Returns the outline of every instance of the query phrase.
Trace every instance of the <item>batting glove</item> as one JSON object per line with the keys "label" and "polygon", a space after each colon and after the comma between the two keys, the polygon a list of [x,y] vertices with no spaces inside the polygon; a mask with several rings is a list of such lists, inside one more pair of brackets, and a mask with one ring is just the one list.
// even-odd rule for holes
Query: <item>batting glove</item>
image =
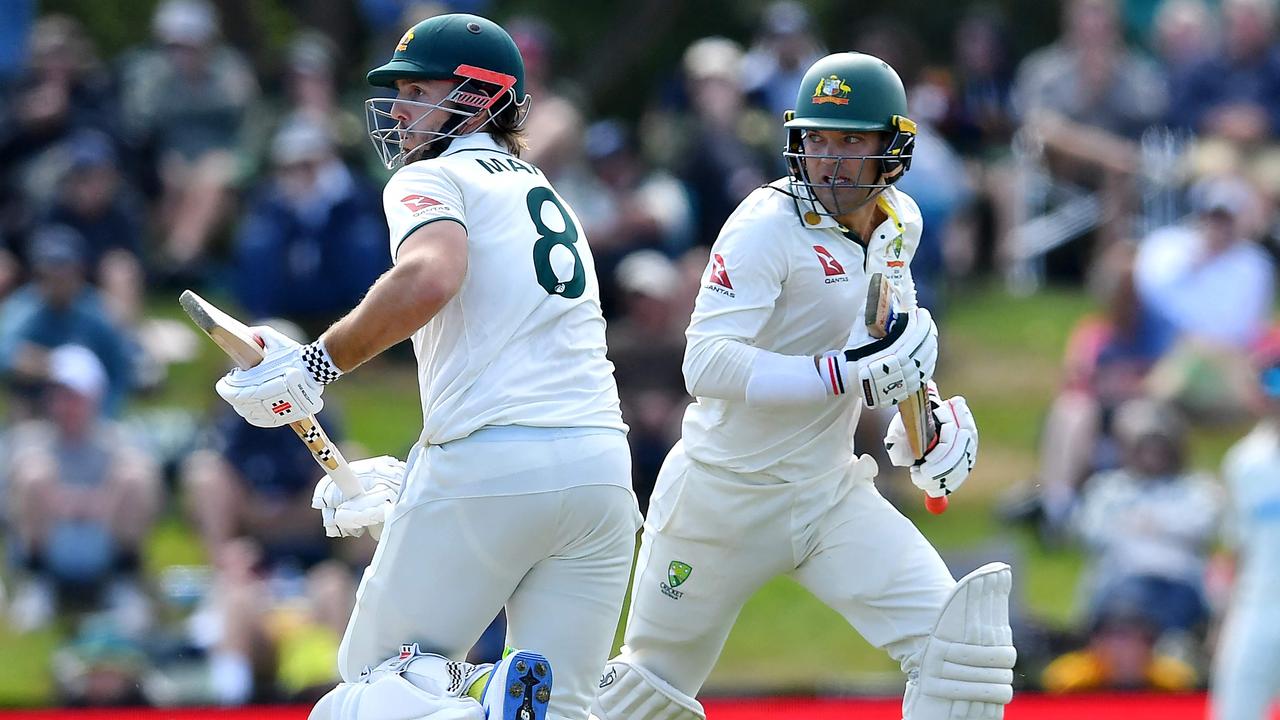
{"label": "batting glove", "polygon": [[261,363],[248,370],[234,369],[216,383],[217,393],[251,424],[260,427],[277,427],[318,413],[323,407],[322,392],[325,385],[341,375],[319,341],[303,346],[266,325],[251,328],[264,341],[265,357]]}
{"label": "batting glove", "polygon": [[321,511],[326,534],[330,537],[360,537],[367,527],[376,540],[387,515],[399,497],[406,471],[406,463],[392,456],[382,456],[352,462],[350,466],[364,490],[361,494],[347,499],[330,476],[326,475],[318,482],[313,493],[312,507]]}
{"label": "batting glove", "polygon": [[893,464],[902,467],[909,467],[912,482],[930,497],[946,496],[958,489],[968,477],[976,461],[978,450],[978,433],[974,419],[963,396],[955,396],[945,401],[940,400],[935,386],[930,382],[930,401],[936,422],[936,440],[921,459],[915,458],[909,444],[905,427],[900,414],[895,414],[884,440],[888,456]]}
{"label": "batting glove", "polygon": [[919,308],[898,315],[886,336],[860,346],[829,352],[818,359],[819,371],[830,395],[838,395],[860,389],[867,407],[871,409],[897,404],[915,392],[932,377],[937,361],[937,329],[928,310]]}

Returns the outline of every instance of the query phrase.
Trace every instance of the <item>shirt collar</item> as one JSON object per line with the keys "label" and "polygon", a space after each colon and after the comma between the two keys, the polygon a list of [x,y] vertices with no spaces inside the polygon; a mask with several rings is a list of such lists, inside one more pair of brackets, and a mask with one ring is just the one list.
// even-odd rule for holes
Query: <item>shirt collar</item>
{"label": "shirt collar", "polygon": [[501,147],[489,133],[483,132],[476,132],[455,138],[450,143],[448,148],[439,157],[445,157],[466,150],[493,150],[508,154],[505,148]]}

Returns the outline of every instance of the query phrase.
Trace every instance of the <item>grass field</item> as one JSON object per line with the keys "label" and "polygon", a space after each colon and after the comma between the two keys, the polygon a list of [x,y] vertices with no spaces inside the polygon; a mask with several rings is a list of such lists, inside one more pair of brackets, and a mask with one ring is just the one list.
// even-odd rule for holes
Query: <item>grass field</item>
{"label": "grass field", "polygon": [[[981,429],[981,455],[975,473],[944,516],[934,517],[913,506],[907,512],[947,558],[962,566],[973,566],[988,558],[1015,559],[1016,593],[1029,612],[1054,624],[1068,624],[1076,611],[1074,587],[1082,565],[1078,553],[1066,550],[1046,551],[1025,531],[1001,526],[990,511],[1001,492],[1033,475],[1038,426],[1058,383],[1061,352],[1070,326],[1090,305],[1080,293],[1049,289],[1029,298],[1014,298],[991,286],[956,293],[940,322],[943,358],[938,379],[945,392],[966,394]],[[780,580],[768,584],[744,609],[708,686],[726,691],[842,691],[889,688],[901,682],[894,663],[860,639],[839,617],[790,581]],[[342,404],[349,434],[367,453],[404,455],[421,428],[413,370],[403,363],[376,362],[335,385],[325,398]],[[58,638],[57,629],[17,637],[0,627],[0,706],[39,703],[48,693],[48,657]],[[174,408],[201,415],[216,400],[210,385],[225,363],[215,346],[202,340],[197,361],[175,367],[163,391],[138,403],[139,413],[159,413]],[[146,566],[151,572],[168,565],[202,563],[201,551],[189,530],[172,511],[156,529],[147,546]],[[1197,437],[1195,464],[1212,469],[1234,434]],[[155,302],[155,313],[181,318],[176,302]]]}

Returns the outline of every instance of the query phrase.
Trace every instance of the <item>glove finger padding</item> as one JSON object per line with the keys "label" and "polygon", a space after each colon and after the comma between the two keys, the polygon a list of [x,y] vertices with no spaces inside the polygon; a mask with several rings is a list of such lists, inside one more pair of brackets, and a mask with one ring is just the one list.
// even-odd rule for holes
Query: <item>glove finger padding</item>
{"label": "glove finger padding", "polygon": [[253,369],[249,371],[233,370],[216,383],[217,393],[237,411],[249,423],[259,427],[277,427],[318,413],[323,408],[322,387],[314,381],[308,373],[296,367],[277,369],[278,375],[264,378]]}
{"label": "glove finger padding", "polygon": [[942,403],[934,412],[937,423],[937,442],[933,448],[911,472],[912,482],[932,497],[940,497],[955,492],[968,477],[976,461],[978,449],[978,433],[974,419],[963,396],[955,396]]}
{"label": "glove finger padding", "polygon": [[916,460],[907,436],[905,425],[900,413],[895,413],[885,436],[884,441],[887,454],[893,465],[900,467],[910,467],[914,465]]}

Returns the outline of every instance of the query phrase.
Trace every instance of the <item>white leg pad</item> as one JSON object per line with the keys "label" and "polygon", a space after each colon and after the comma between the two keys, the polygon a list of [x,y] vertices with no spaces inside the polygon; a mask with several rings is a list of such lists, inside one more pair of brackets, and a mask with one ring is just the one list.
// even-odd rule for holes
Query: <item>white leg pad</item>
{"label": "white leg pad", "polygon": [[993,720],[1003,718],[1004,706],[1012,700],[1012,671],[1016,658],[1009,621],[1008,602],[1012,584],[1011,568],[1005,563],[990,563],[962,578],[952,591],[924,648],[918,676],[909,680],[903,706],[904,720],[954,720],[962,718]]}
{"label": "white leg pad", "polygon": [[625,653],[610,661],[606,665],[592,709],[592,716],[598,720],[706,720],[705,712],[698,701],[685,695],[653,673],[640,666],[629,661]]}
{"label": "white leg pad", "polygon": [[405,646],[400,656],[389,659],[371,671],[367,670],[357,682],[340,684],[323,697],[312,709],[308,720],[484,720],[485,714],[482,704],[465,694],[470,684],[485,668],[451,660],[438,655],[423,653],[414,644]]}

